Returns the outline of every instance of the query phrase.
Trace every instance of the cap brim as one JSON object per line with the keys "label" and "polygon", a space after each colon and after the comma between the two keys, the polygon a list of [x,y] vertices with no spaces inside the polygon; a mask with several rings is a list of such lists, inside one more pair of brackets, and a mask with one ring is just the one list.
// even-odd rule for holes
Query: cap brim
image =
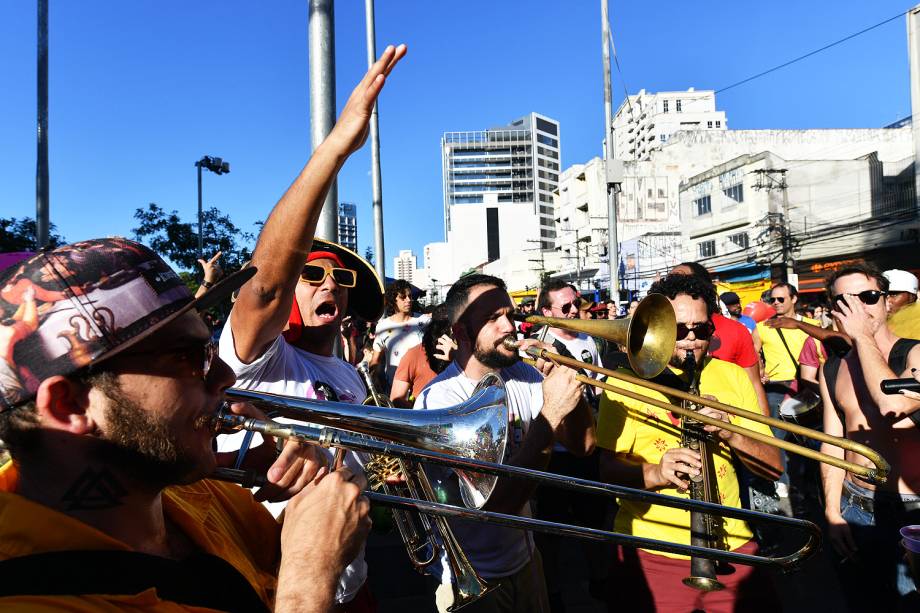
{"label": "cap brim", "polygon": [[165,317],[130,339],[92,359],[91,365],[97,364],[118,354],[154,334],[189,311],[194,310],[201,312],[216,306],[220,301],[227,298],[255,275],[258,269],[251,266],[225,276],[202,296],[189,302],[176,311]]}
{"label": "cap brim", "polygon": [[338,244],[322,239],[314,238],[311,251],[328,251],[333,253],[341,259],[344,266],[356,271],[356,282],[355,287],[349,288],[348,305],[349,312],[367,321],[375,321],[382,316],[384,308],[384,289],[381,281],[375,270],[368,261],[349,249]]}

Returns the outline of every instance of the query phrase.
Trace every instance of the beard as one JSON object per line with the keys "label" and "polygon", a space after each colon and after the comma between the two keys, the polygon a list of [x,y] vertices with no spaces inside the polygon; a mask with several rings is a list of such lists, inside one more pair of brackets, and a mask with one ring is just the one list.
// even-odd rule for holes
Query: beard
{"label": "beard", "polygon": [[499,347],[492,347],[486,348],[477,343],[474,348],[473,355],[478,361],[489,368],[500,369],[512,366],[519,361],[520,358],[516,352],[509,354],[503,353]]}
{"label": "beard", "polygon": [[175,485],[192,483],[205,476],[201,456],[182,446],[168,420],[156,417],[127,396],[114,380],[105,380],[100,387],[111,401],[105,415],[108,428],[97,449],[103,461],[121,469],[132,478],[158,488]]}

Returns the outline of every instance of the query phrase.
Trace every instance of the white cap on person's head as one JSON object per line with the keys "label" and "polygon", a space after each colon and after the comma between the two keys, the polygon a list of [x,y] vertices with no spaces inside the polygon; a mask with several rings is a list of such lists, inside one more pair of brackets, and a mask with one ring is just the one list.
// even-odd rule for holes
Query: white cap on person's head
{"label": "white cap on person's head", "polygon": [[893,269],[883,272],[883,276],[885,276],[889,283],[888,292],[906,292],[918,295],[918,278],[913,274],[907,271],[898,269]]}

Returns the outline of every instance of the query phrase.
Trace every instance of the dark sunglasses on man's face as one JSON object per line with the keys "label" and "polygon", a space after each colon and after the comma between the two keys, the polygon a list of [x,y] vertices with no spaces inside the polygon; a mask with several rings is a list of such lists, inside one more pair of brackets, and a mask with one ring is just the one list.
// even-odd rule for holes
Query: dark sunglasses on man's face
{"label": "dark sunglasses on man's face", "polygon": [[710,321],[696,324],[692,327],[688,327],[686,324],[680,323],[677,324],[677,340],[679,341],[683,340],[692,332],[697,340],[707,340],[711,338],[715,331],[715,325]]}
{"label": "dark sunglasses on man's face", "polygon": [[557,307],[563,314],[567,315],[573,308],[577,309],[581,301],[576,300],[576,301],[566,303]]}
{"label": "dark sunglasses on man's face", "polygon": [[785,301],[785,297],[770,297],[766,299],[766,302],[770,304],[777,303],[783,304]]}
{"label": "dark sunglasses on man's face", "polygon": [[881,298],[885,296],[886,292],[878,290],[867,290],[857,293],[838,294],[834,296],[834,303],[841,303],[845,304],[844,296],[856,296],[863,304],[871,306],[877,304]]}
{"label": "dark sunglasses on man's face", "polygon": [[355,287],[356,283],[356,273],[354,270],[342,268],[333,268],[327,269],[322,266],[308,263],[304,267],[301,274],[301,279],[306,282],[312,285],[321,285],[325,280],[327,276],[331,276],[339,286],[349,288]]}

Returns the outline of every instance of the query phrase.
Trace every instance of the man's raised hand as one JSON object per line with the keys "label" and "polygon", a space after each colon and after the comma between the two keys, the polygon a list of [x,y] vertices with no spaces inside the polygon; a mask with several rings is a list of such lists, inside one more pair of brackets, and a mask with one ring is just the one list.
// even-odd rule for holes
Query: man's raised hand
{"label": "man's raised hand", "polygon": [[335,126],[327,139],[341,147],[345,155],[349,155],[360,148],[366,140],[368,132],[368,123],[378,96],[384,85],[387,77],[396,65],[406,55],[407,46],[403,44],[396,47],[388,46],[352,92]]}

